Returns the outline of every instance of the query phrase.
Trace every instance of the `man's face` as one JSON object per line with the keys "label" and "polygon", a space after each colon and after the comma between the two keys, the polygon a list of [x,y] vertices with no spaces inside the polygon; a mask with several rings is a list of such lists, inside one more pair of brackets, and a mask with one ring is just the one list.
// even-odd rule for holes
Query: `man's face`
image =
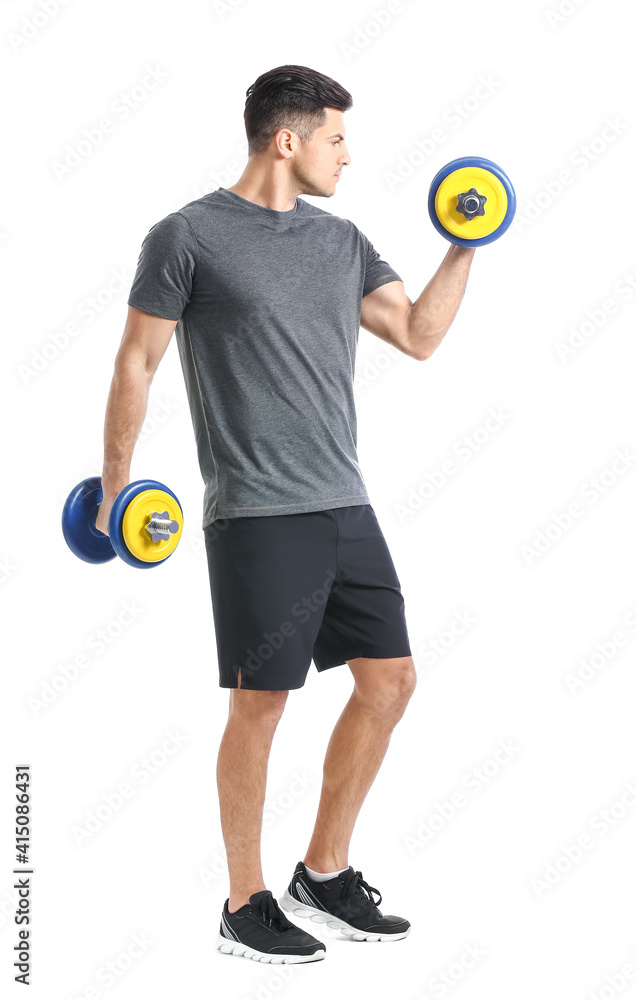
{"label": "man's face", "polygon": [[327,108],[325,124],[316,130],[311,140],[303,146],[294,135],[294,155],[291,162],[291,169],[293,176],[299,187],[299,193],[330,197],[335,193],[339,175],[344,165],[350,163],[350,157],[345,144],[345,132],[343,120],[343,112]]}

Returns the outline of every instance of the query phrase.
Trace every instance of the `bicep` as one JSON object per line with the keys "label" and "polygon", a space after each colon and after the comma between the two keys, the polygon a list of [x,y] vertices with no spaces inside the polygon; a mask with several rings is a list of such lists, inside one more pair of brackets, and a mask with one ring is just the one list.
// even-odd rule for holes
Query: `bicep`
{"label": "bicep", "polygon": [[406,294],[403,281],[393,280],[380,286],[362,298],[360,325],[376,336],[409,355],[408,344],[408,331],[409,319],[412,303]]}
{"label": "bicep", "polygon": [[148,374],[153,375],[157,368],[166,350],[177,323],[175,319],[165,319],[142,311],[129,305],[127,318],[123,335],[116,359],[116,364],[133,364],[142,366]]}

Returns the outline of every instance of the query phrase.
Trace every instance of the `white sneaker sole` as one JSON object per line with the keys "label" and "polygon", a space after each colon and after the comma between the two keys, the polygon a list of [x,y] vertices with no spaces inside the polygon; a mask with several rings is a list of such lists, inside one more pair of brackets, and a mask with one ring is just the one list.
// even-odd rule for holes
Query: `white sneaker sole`
{"label": "white sneaker sole", "polygon": [[329,927],[339,931],[357,941],[396,941],[407,937],[411,929],[410,926],[405,932],[394,934],[363,931],[324,911],[307,905],[295,899],[290,894],[286,889],[284,894],[279,899],[279,903],[284,910],[298,916],[306,917],[317,923],[324,923]]}
{"label": "white sneaker sole", "polygon": [[325,958],[326,950],[320,949],[310,955],[299,955],[269,954],[260,952],[238,942],[231,941],[220,934],[218,934],[215,944],[216,949],[225,954],[231,954],[244,957],[259,962],[273,964],[297,964],[320,960]]}

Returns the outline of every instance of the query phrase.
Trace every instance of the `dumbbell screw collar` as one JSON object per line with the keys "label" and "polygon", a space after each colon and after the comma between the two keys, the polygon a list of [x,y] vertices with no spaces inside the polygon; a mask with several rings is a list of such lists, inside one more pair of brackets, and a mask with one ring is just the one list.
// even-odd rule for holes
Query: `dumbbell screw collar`
{"label": "dumbbell screw collar", "polygon": [[487,200],[486,196],[479,194],[476,188],[472,187],[468,192],[463,192],[458,195],[458,203],[456,207],[456,211],[464,215],[466,219],[471,220],[478,216],[482,216],[485,214],[484,205]]}
{"label": "dumbbell screw collar", "polygon": [[168,510],[160,513],[154,512],[150,515],[148,523],[146,525],[146,529],[152,537],[153,542],[167,539],[169,534],[175,534],[179,529],[179,525],[177,521],[170,519]]}

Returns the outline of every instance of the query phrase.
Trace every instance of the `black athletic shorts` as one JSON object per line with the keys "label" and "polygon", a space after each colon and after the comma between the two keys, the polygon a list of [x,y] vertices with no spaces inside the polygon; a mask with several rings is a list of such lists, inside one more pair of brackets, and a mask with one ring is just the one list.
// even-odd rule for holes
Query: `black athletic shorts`
{"label": "black athletic shorts", "polygon": [[295,514],[217,519],[204,529],[209,571],[221,687],[235,688],[239,687],[252,690],[285,690],[303,687],[312,659],[319,672],[360,656],[384,658],[411,656],[403,596],[391,555],[372,506],[368,504]]}

